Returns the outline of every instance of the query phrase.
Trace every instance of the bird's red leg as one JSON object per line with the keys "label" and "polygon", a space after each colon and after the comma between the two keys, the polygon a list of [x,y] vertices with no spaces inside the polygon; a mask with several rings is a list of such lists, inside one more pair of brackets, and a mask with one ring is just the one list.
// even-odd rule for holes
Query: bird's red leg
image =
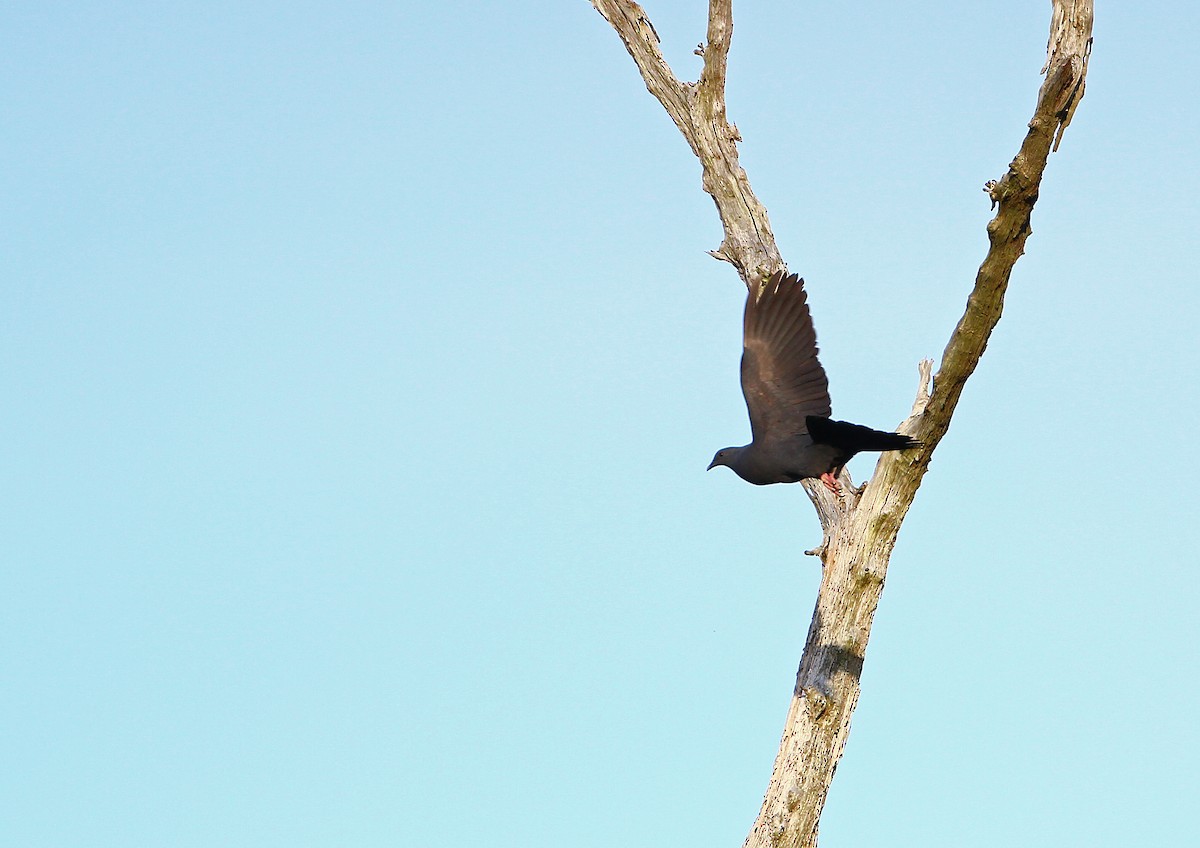
{"label": "bird's red leg", "polygon": [[821,475],[820,480],[834,495],[841,495],[840,485],[834,475],[830,472],[827,472]]}

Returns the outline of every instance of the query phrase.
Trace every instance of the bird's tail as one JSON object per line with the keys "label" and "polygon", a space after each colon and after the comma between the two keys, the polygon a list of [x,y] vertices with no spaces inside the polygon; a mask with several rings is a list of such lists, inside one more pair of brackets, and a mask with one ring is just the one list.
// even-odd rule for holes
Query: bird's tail
{"label": "bird's tail", "polygon": [[879,431],[864,426],[817,416],[807,416],[806,421],[809,432],[815,442],[826,444],[854,453],[862,451],[880,451],[901,450],[920,446],[921,442],[899,433]]}

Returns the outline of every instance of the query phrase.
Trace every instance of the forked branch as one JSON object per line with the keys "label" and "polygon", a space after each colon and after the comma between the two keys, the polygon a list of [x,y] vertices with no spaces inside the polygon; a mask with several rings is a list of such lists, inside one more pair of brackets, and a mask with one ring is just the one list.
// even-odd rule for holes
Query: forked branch
{"label": "forked branch", "polygon": [[[821,811],[837,764],[847,740],[868,639],[899,527],[911,504],[937,445],[946,432],[964,385],[973,372],[1000,317],[1011,272],[1031,232],[1030,221],[1049,153],[1057,148],[1083,94],[1091,43],[1093,0],[1055,0],[1043,82],[1026,137],[1004,176],[987,187],[997,213],[987,226],[990,247],[980,267],[964,313],[949,340],[931,386],[929,361],[921,364],[921,386],[911,414],[898,429],[923,441],[920,449],[883,454],[868,485],[838,501],[817,485],[805,485],[823,525],[824,541],[815,552],[823,561],[822,580],[779,750],[764,803],[743,848],[814,848]],[[700,51],[705,64],[698,83],[680,83],[662,57],[657,36],[642,7],[631,0],[590,0],[610,22],[633,57],[650,92],[662,103],[701,162],[704,188],[715,200],[726,236],[714,256],[732,263],[748,286],[784,267],[764,209],[754,196],[737,156],[738,130],[725,119],[724,85],[732,26],[731,0],[710,0],[707,42]]]}
{"label": "forked branch", "polygon": [[702,165],[702,187],[715,201],[724,229],[723,243],[710,255],[735,265],[746,286],[755,285],[775,271],[785,268],[774,239],[765,207],[758,201],[738,160],[736,144],[741,139],[736,127],[727,121],[725,105],[725,76],[733,26],[731,0],[710,0],[706,43],[700,51],[705,63],[698,82],[680,82],[664,60],[657,35],[642,6],[631,0],[591,0],[592,4],[614,28],[637,65],[648,90],[657,98],[679,129]]}

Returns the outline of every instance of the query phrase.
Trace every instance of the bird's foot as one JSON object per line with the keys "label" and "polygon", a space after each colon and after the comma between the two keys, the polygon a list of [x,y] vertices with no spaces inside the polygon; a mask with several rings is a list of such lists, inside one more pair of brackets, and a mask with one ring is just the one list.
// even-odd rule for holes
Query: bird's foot
{"label": "bird's foot", "polygon": [[828,471],[819,478],[828,490],[836,496],[840,497],[842,493],[840,485],[835,476]]}

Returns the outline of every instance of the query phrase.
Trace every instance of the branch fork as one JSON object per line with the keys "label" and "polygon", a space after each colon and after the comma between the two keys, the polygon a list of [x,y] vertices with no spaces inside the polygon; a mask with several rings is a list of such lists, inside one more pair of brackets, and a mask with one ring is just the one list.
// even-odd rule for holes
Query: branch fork
{"label": "branch fork", "polygon": [[[938,444],[947,431],[964,385],[973,372],[1000,317],[1010,274],[1031,232],[1030,218],[1050,151],[1057,149],[1083,95],[1092,42],[1093,0],[1054,0],[1043,81],[1026,137],[1005,176],[984,186],[996,214],[987,226],[990,244],[963,313],[947,344],[935,377],[931,359],[919,364],[920,384],[910,413],[897,429],[921,442],[919,448],[882,454],[871,480],[856,490],[845,471],[840,479],[845,494],[839,499],[813,480],[801,482],[818,513],[824,535],[821,546],[807,553],[822,558],[821,583],[778,753],[763,804],[743,848],[815,848],[819,819],[833,774],[847,740],[868,639],[896,536]],[[733,265],[748,288],[784,267],[765,209],[755,196],[739,163],[736,144],[742,137],[726,117],[725,82],[733,26],[731,0],[709,0],[706,40],[693,51],[705,61],[696,83],[680,83],[662,56],[658,37],[643,8],[633,0],[589,0],[615,30],[637,66],[648,90],[659,100],[701,163],[703,189],[715,200],[725,239],[710,255]]]}

